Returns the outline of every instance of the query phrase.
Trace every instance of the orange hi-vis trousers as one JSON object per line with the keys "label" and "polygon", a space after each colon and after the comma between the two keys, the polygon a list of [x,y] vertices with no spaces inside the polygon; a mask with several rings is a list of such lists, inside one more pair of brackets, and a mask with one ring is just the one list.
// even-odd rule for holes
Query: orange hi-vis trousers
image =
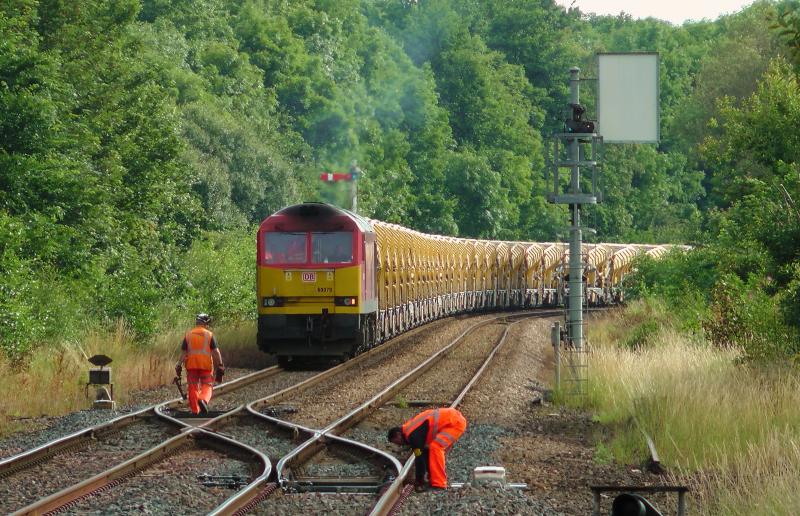
{"label": "orange hi-vis trousers", "polygon": [[402,430],[407,439],[418,428],[427,421],[428,425],[428,433],[425,438],[425,443],[428,449],[428,472],[430,476],[430,486],[444,488],[448,487],[445,463],[445,454],[460,437],[466,429],[467,423],[464,417],[456,408],[439,408],[425,410],[404,424]]}
{"label": "orange hi-vis trousers", "polygon": [[439,419],[438,432],[432,436],[429,446],[429,465],[430,485],[434,487],[447,488],[448,485],[445,462],[445,454],[461,436],[465,431],[467,423],[462,414],[458,410],[445,408],[439,410]]}
{"label": "orange hi-vis trousers", "polygon": [[198,399],[202,399],[209,403],[211,399],[213,390],[213,378],[211,370],[193,369],[187,369],[188,400],[190,410],[195,414],[199,413]]}

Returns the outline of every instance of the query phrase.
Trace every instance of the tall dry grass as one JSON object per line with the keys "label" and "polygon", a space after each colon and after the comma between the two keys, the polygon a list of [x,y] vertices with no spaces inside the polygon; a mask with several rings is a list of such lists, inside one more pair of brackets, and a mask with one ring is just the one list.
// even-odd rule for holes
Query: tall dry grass
{"label": "tall dry grass", "polygon": [[[174,375],[174,366],[179,356],[180,342],[186,329],[166,330],[146,342],[139,341],[130,330],[121,322],[107,332],[90,332],[80,342],[64,343],[47,348],[42,347],[34,351],[24,369],[18,370],[0,356],[0,368],[6,372],[7,395],[0,397],[0,435],[14,431],[21,419],[58,415],[91,407],[96,392],[90,386],[87,398],[85,391],[89,368],[93,367],[86,359],[96,354],[103,354],[113,358],[111,366],[115,400],[123,404],[131,401],[131,392],[152,388],[169,383]],[[268,364],[267,356],[255,348],[255,325],[252,321],[215,329],[227,367],[260,368]]]}
{"label": "tall dry grass", "polygon": [[245,321],[240,323],[232,324],[219,328],[213,328],[217,336],[226,367],[254,369],[261,369],[275,364],[275,360],[260,350],[256,344],[257,324],[253,321]]}
{"label": "tall dry grass", "polygon": [[645,346],[634,348],[620,345],[626,330],[632,330],[630,320],[622,313],[593,324],[588,396],[581,403],[596,412],[596,418],[614,429],[614,437],[609,447],[619,461],[641,462],[646,450],[641,430],[652,436],[662,461],[696,488],[701,512],[708,514],[800,514],[800,385],[797,369],[777,365],[756,367],[740,364],[738,351],[714,349],[701,339],[680,333],[667,324],[660,324]]}
{"label": "tall dry grass", "polygon": [[753,444],[743,453],[733,456],[721,457],[720,462],[726,464],[725,468],[708,468],[695,473],[679,469],[673,476],[676,481],[688,480],[693,489],[701,514],[744,516],[760,515],[791,516],[800,514],[800,439],[795,429],[772,429],[767,439]]}

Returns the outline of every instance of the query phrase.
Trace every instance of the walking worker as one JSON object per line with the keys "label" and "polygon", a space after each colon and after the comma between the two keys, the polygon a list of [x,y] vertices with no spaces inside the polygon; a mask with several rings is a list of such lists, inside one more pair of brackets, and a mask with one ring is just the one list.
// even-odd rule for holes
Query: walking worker
{"label": "walking worker", "polygon": [[427,487],[425,480],[426,469],[430,479],[430,486],[435,489],[446,489],[448,485],[446,472],[445,455],[466,430],[467,422],[461,412],[453,408],[439,408],[426,410],[405,422],[401,427],[392,427],[388,433],[388,441],[401,446],[406,445],[411,447],[415,456],[416,479],[415,484],[417,491],[424,491]]}
{"label": "walking worker", "polygon": [[216,338],[212,332],[208,329],[211,319],[209,315],[202,313],[196,316],[196,326],[186,333],[181,345],[182,355],[175,367],[176,376],[181,377],[182,363],[186,368],[186,373],[188,388],[188,399],[190,410],[195,414],[206,414],[211,399],[214,379],[211,372],[216,368],[216,382],[221,384],[225,370]]}

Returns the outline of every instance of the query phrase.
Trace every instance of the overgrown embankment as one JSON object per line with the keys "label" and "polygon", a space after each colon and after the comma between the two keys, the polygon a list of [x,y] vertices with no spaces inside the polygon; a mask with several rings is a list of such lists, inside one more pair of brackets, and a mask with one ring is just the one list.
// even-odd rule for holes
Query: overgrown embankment
{"label": "overgrown embankment", "polygon": [[789,362],[774,360],[769,362],[748,360],[744,349],[734,346],[718,347],[701,334],[689,332],[662,301],[641,301],[592,324],[589,393],[584,401],[585,407],[595,412],[597,420],[611,427],[613,438],[600,446],[608,449],[618,461],[640,464],[648,454],[642,430],[652,437],[663,463],[675,478],[667,481],[690,484],[694,504],[703,514],[797,514],[800,509],[800,380],[797,369]]}
{"label": "overgrown embankment", "polygon": [[[8,372],[5,379],[9,387],[9,395],[0,397],[0,436],[24,428],[23,421],[44,416],[55,416],[89,407],[96,396],[94,388],[90,388],[86,396],[87,370],[92,366],[85,359],[95,354],[104,354],[113,358],[112,371],[115,398],[120,405],[137,404],[137,391],[158,387],[169,383],[174,375],[174,367],[179,355],[179,344],[183,335],[183,329],[165,330],[145,342],[121,322],[110,330],[89,332],[78,342],[38,348],[28,356],[28,367],[18,368],[0,356],[0,368]],[[254,321],[245,321],[238,323],[230,323],[212,328],[219,340],[224,359],[227,367],[254,368],[268,365],[268,356],[255,348],[256,327]]]}
{"label": "overgrown embankment", "polygon": [[[214,325],[227,365],[250,367],[255,349],[255,314],[253,258],[254,239],[249,230],[202,234],[173,266],[173,277],[162,287],[145,284],[114,285],[114,276],[103,280],[108,287],[130,298],[118,301],[133,310],[127,319],[110,320],[102,315],[108,307],[106,295],[89,290],[83,282],[43,271],[31,276],[25,285],[27,297],[20,300],[30,315],[19,324],[28,324],[31,337],[26,346],[0,354],[0,367],[7,372],[6,380],[15,395],[0,398],[0,434],[12,429],[17,418],[59,414],[88,407],[94,394],[87,400],[83,392],[87,380],[88,358],[95,354],[111,356],[116,399],[123,403],[131,401],[130,392],[168,383],[172,375],[183,333],[193,322],[194,313],[210,312],[218,323]],[[235,357],[244,360],[240,365],[235,362]]]}
{"label": "overgrown embankment", "polygon": [[613,430],[610,441],[601,445],[603,453],[625,462],[642,462],[648,453],[642,431],[653,437],[659,456],[677,482],[691,485],[694,500],[703,514],[797,514],[800,510],[800,371],[797,360],[800,343],[796,313],[797,308],[796,241],[789,237],[796,229],[784,220],[774,223],[772,234],[765,231],[769,218],[745,218],[743,206],[734,206],[720,216],[720,230],[708,239],[713,243],[685,252],[673,252],[658,262],[646,259],[639,261],[636,274],[629,277],[628,294],[637,300],[621,310],[592,324],[590,331],[590,371],[589,394],[582,403]]}

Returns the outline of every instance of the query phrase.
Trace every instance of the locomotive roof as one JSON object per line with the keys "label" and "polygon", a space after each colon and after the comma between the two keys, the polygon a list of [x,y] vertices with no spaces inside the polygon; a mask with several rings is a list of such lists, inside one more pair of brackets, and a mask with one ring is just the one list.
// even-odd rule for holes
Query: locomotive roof
{"label": "locomotive roof", "polygon": [[344,216],[353,220],[361,231],[366,232],[375,233],[372,225],[364,218],[352,212],[327,203],[313,202],[306,202],[286,207],[273,215],[283,215],[293,217],[299,217],[303,218],[307,217],[324,218],[338,216]]}

